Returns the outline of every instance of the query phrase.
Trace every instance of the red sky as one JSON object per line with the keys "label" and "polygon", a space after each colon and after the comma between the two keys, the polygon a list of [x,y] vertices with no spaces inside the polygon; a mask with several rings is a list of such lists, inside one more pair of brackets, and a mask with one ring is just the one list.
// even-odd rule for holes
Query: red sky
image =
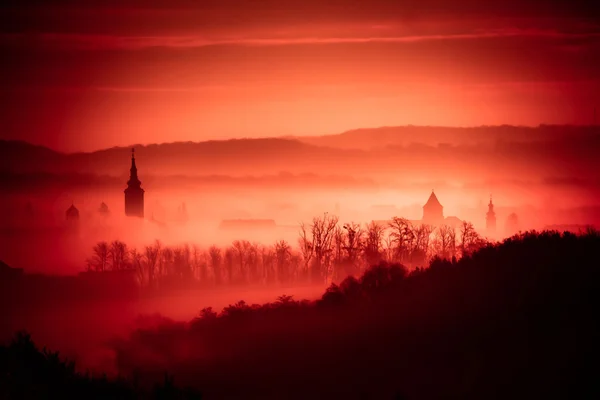
{"label": "red sky", "polygon": [[240,137],[329,134],[355,128],[405,124],[467,126],[486,124],[593,123],[593,108],[600,105],[600,25],[597,12],[580,1],[551,2],[506,0],[501,2],[421,0],[413,1],[222,0],[218,1],[62,1],[22,1],[1,8],[0,48],[4,57],[0,69],[2,101],[0,139],[21,139],[66,151],[89,150],[127,144]]}

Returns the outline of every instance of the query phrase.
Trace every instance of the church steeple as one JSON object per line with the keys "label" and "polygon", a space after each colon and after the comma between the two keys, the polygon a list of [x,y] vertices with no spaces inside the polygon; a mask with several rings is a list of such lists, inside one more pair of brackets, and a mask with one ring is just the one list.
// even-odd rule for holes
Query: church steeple
{"label": "church steeple", "polygon": [[127,181],[128,187],[132,187],[137,188],[141,187],[141,182],[138,177],[137,173],[137,169],[135,159],[135,150],[133,147],[131,150],[131,159],[130,178],[128,182]]}
{"label": "church steeple", "polygon": [[492,201],[492,196],[490,193],[490,200],[488,206],[488,211],[486,215],[486,228],[488,236],[494,236],[496,231],[496,215],[494,209],[494,205]]}
{"label": "church steeple", "polygon": [[137,168],[135,158],[135,151],[132,147],[131,154],[131,160],[130,177],[127,183],[127,187],[125,190],[125,212],[127,216],[144,217],[144,191],[141,187],[141,182],[138,177]]}

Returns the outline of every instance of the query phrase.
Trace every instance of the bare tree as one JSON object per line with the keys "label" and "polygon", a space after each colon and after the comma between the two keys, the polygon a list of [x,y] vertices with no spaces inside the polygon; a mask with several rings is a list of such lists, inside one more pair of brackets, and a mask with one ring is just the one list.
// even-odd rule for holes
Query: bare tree
{"label": "bare tree", "polygon": [[225,250],[224,259],[224,265],[227,272],[229,285],[230,284],[234,283],[235,279],[234,278],[234,264],[235,254],[236,250],[231,247],[229,247]]}
{"label": "bare tree", "polygon": [[221,268],[222,258],[221,249],[214,245],[209,248],[209,255],[213,272],[215,278],[215,282],[218,286],[222,281],[222,275]]}
{"label": "bare tree", "polygon": [[260,247],[258,243],[251,243],[246,240],[246,262],[248,270],[249,281],[253,283],[257,283],[260,279],[259,268],[259,247]]}
{"label": "bare tree", "polygon": [[381,260],[381,254],[382,242],[384,235],[386,227],[373,221],[367,225],[365,239],[364,248],[364,252],[365,260],[368,265],[373,265],[379,263]]}
{"label": "bare tree", "polygon": [[[243,282],[247,281],[247,275],[245,265],[246,251],[247,247],[245,241],[236,240],[232,243],[232,247],[231,249],[237,259],[241,278]],[[230,280],[232,279],[230,275]]]}
{"label": "bare tree", "polygon": [[411,256],[411,261],[413,265],[422,266],[426,263],[429,250],[429,246],[430,238],[433,228],[431,225],[421,224],[414,229],[414,236],[415,238]]}
{"label": "bare tree", "polygon": [[359,224],[352,222],[343,225],[343,229],[346,230],[344,249],[346,253],[346,257],[344,261],[346,275],[355,275],[358,271],[358,265],[360,253],[363,243],[364,231]]}
{"label": "bare tree", "polygon": [[303,274],[308,275],[309,266],[311,261],[314,254],[314,249],[313,242],[311,239],[309,231],[303,221],[300,225],[300,236],[298,242],[304,263],[304,269]]}
{"label": "bare tree", "polygon": [[391,263],[395,262],[395,245],[391,235],[385,235],[383,239],[382,248],[382,259],[387,262]]}
{"label": "bare tree", "polygon": [[311,278],[315,281],[319,281],[323,279],[327,280],[329,255],[332,251],[332,245],[334,233],[338,222],[338,217],[329,215],[328,213],[324,213],[322,218],[317,217],[313,218],[313,222],[311,226],[311,232],[314,256],[311,271]]}
{"label": "bare tree", "polygon": [[275,255],[273,249],[269,246],[262,246],[260,250],[262,266],[263,270],[264,281],[268,284],[275,282],[275,272],[274,265]]}
{"label": "bare tree", "polygon": [[436,255],[443,259],[450,259],[455,255],[456,235],[455,229],[453,227],[446,225],[441,225],[435,230],[433,247]]}
{"label": "bare tree", "polygon": [[136,273],[136,276],[140,285],[140,286],[144,286],[145,282],[145,278],[144,269],[142,263],[142,254],[140,253],[135,248],[130,250],[131,265],[133,269]]}
{"label": "bare tree", "polygon": [[172,272],[174,256],[173,250],[172,248],[165,246],[160,253],[159,262],[159,266],[158,271],[161,278],[168,276]]}
{"label": "bare tree", "polygon": [[345,250],[344,250],[346,242],[346,233],[341,227],[337,226],[336,227],[333,234],[333,249],[332,272],[332,280],[338,280],[342,275],[342,270],[345,264]]}
{"label": "bare tree", "polygon": [[192,248],[192,259],[191,264],[192,262],[193,273],[194,277],[200,281],[201,283],[205,283],[207,280],[208,271],[207,270],[207,262],[206,258],[205,253],[202,252],[198,246],[194,245]]}
{"label": "bare tree", "polygon": [[393,245],[393,262],[406,263],[410,261],[410,257],[415,239],[415,233],[412,224],[405,218],[394,217],[389,223],[388,225],[391,231],[389,236]]}
{"label": "bare tree", "polygon": [[277,267],[277,275],[278,279],[281,283],[285,283],[289,282],[290,278],[290,269],[291,247],[285,240],[281,240],[276,242],[274,247]]}
{"label": "bare tree", "polygon": [[128,254],[127,245],[123,242],[118,240],[114,240],[110,245],[109,249],[109,253],[111,261],[111,269],[117,271],[123,270],[128,268]]}
{"label": "bare tree", "polygon": [[157,266],[161,251],[161,243],[157,240],[154,245],[145,247],[145,260],[148,279],[148,284],[150,287],[154,287],[156,283]]}
{"label": "bare tree", "polygon": [[173,249],[173,268],[171,272],[172,276],[181,281],[182,282],[186,282],[191,275],[190,258],[190,250],[189,246],[186,245]]}
{"label": "bare tree", "polygon": [[88,260],[88,269],[98,272],[103,272],[108,270],[109,264],[109,246],[107,242],[101,241],[96,244],[93,248],[93,254],[92,258]]}
{"label": "bare tree", "polygon": [[471,222],[463,221],[460,231],[460,243],[459,247],[461,252],[461,257],[467,256],[471,254],[475,251],[484,246],[486,242],[476,231]]}

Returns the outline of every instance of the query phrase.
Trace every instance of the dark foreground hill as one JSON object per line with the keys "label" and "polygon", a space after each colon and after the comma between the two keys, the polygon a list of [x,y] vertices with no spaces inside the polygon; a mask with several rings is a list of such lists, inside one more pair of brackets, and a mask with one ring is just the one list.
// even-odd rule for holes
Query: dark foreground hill
{"label": "dark foreground hill", "polygon": [[595,231],[582,236],[546,232],[541,234],[529,233],[480,250],[471,257],[455,261],[434,260],[428,269],[408,273],[403,267],[382,265],[371,268],[359,278],[348,278],[338,286],[331,286],[317,302],[298,301],[282,295],[277,302],[258,306],[239,302],[226,308],[218,316],[208,307],[195,320],[185,323],[161,320],[150,326],[133,332],[128,339],[114,343],[118,368],[124,376],[135,375],[142,386],[161,382],[167,370],[179,384],[200,389],[206,398],[389,399],[504,399],[599,398],[600,386],[596,372],[597,357],[599,281],[600,275],[598,252],[600,237]]}

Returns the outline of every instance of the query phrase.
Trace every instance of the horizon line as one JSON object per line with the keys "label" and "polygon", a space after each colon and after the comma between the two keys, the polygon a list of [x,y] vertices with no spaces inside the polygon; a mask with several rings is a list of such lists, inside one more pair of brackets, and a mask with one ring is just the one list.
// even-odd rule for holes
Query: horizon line
{"label": "horizon line", "polygon": [[282,139],[286,140],[308,138],[316,138],[341,135],[362,130],[373,130],[391,128],[435,128],[458,129],[497,128],[503,127],[524,128],[534,129],[544,127],[575,127],[588,128],[600,126],[592,123],[584,124],[571,123],[567,124],[540,123],[536,125],[518,124],[496,124],[488,125],[484,124],[476,125],[416,125],[412,124],[398,125],[385,125],[373,127],[362,127],[345,130],[341,132],[333,133],[298,135],[258,136],[230,136],[201,140],[179,140],[168,142],[140,143],[134,143],[126,145],[118,145],[107,147],[103,147],[92,150],[86,150],[68,151],[60,150],[54,147],[21,139],[0,139],[0,142],[14,142],[21,143],[50,150],[64,155],[87,154],[91,154],[104,151],[119,149],[129,149],[139,147],[143,148],[151,146],[158,146],[172,144],[198,144],[212,142],[227,142],[239,140],[246,140],[250,141],[270,139]]}

